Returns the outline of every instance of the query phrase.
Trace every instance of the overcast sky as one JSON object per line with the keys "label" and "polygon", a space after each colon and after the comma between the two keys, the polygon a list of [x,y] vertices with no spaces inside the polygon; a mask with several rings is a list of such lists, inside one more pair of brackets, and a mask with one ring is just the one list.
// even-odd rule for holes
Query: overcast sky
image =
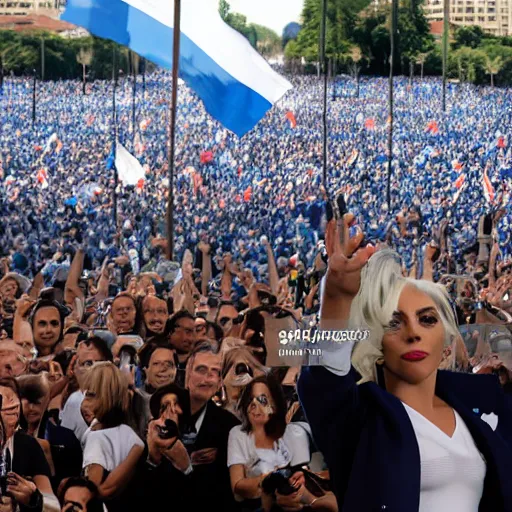
{"label": "overcast sky", "polygon": [[299,22],[303,4],[303,0],[228,0],[232,11],[241,13],[247,16],[248,22],[264,25],[276,31],[278,35],[282,35],[283,28],[290,22]]}

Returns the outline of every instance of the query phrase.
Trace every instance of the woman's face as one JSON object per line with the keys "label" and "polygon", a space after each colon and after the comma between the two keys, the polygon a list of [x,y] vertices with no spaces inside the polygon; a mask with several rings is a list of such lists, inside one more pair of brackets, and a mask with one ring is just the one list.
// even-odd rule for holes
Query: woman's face
{"label": "woman's face", "polygon": [[100,400],[96,393],[86,389],[84,399],[81,405],[82,414],[87,422],[96,416],[96,414],[100,405]]}
{"label": "woman's face", "polygon": [[26,399],[22,399],[23,414],[29,425],[38,424],[41,420],[44,414],[47,400],[46,397],[42,397],[35,402],[30,402]]}
{"label": "woman's face", "polygon": [[61,319],[60,314],[56,307],[43,307],[38,310],[34,316],[33,327],[34,341],[39,350],[41,355],[45,355],[56,345],[59,340],[61,332]]}
{"label": "woman's face", "polygon": [[2,282],[0,286],[0,296],[5,300],[13,300],[16,298],[16,294],[18,290],[18,284],[15,279],[9,278]]}
{"label": "woman's face", "polygon": [[396,378],[411,384],[420,383],[436,371],[442,361],[445,338],[445,330],[434,302],[429,296],[412,286],[406,286],[401,293],[397,309],[384,335],[382,344],[384,357],[385,369]]}
{"label": "woman's face", "polygon": [[166,419],[171,419],[177,424],[179,424],[179,418],[183,413],[182,407],[179,403],[177,395],[173,393],[170,393],[163,396],[160,405],[160,416]]}
{"label": "woman's face", "polygon": [[262,383],[257,383],[253,386],[251,395],[252,400],[247,409],[247,413],[250,423],[253,427],[265,425],[270,419],[270,415],[274,412],[275,406],[268,387]]}
{"label": "woman's face", "polygon": [[1,415],[6,431],[6,437],[9,438],[13,435],[17,425],[18,425],[20,416],[20,408],[21,404],[17,395],[11,388],[0,386],[0,394],[2,397],[2,402]]}

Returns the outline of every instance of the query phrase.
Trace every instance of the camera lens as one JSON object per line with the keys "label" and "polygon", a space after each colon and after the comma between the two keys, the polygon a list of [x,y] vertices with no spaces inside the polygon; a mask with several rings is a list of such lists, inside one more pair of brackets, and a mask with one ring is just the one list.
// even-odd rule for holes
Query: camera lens
{"label": "camera lens", "polygon": [[238,363],[235,368],[235,374],[237,375],[248,374],[252,377],[253,376],[253,372],[252,371],[246,363]]}

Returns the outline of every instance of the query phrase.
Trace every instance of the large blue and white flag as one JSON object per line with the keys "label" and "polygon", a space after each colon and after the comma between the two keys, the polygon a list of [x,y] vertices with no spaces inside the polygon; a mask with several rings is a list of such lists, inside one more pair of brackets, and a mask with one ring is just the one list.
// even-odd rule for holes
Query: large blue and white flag
{"label": "large blue and white flag", "polygon": [[[219,15],[217,0],[184,0],[182,4],[180,50],[180,75],[187,84],[202,100],[207,111],[227,128],[240,137],[253,128],[273,105],[292,87],[290,83],[273,70],[270,66],[251,46],[245,37],[227,25]],[[172,68],[174,12],[174,0],[68,0],[62,19],[85,28],[95,35],[115,41],[131,49],[142,56],[165,68]]]}

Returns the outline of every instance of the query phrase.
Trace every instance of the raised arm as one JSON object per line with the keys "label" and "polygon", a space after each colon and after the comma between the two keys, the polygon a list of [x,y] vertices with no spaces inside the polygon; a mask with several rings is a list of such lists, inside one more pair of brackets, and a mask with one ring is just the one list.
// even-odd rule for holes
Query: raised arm
{"label": "raised arm", "polygon": [[79,285],[80,277],[82,273],[85,255],[84,251],[81,248],[77,250],[70,267],[68,277],[65,286],[65,295],[64,297],[66,305],[70,306],[71,308],[75,308],[75,298],[84,299],[84,295]]}
{"label": "raised arm", "polygon": [[268,266],[269,280],[269,284],[273,295],[277,296],[278,292],[279,284],[279,277],[276,263],[271,244],[266,237],[262,237],[262,242],[265,247],[267,254]]}
{"label": "raised arm", "polygon": [[202,276],[201,289],[201,293],[203,297],[207,297],[208,293],[208,285],[211,279],[212,273],[212,265],[210,251],[211,247],[207,244],[201,242],[198,246],[202,254],[202,271],[201,278]]}
{"label": "raised arm", "polygon": [[[307,367],[303,369],[298,382],[298,394],[305,413],[311,426],[314,439],[329,464],[330,454],[335,454],[341,430],[354,428],[356,424],[353,419],[359,412],[359,403],[355,373],[351,366],[351,356],[353,344],[347,342],[338,345],[334,343],[323,346],[322,362],[325,367]],[[363,237],[361,233],[349,239],[349,226],[354,216],[347,214],[343,221],[343,235],[341,241],[335,221],[328,223],[326,238],[326,246],[329,258],[329,264],[327,273],[322,284],[322,300],[320,316],[320,329],[325,330],[342,330],[347,328],[352,302],[359,290],[361,281],[361,270],[373,253],[375,249],[370,246],[358,249]],[[320,395],[323,400],[317,400]]]}

